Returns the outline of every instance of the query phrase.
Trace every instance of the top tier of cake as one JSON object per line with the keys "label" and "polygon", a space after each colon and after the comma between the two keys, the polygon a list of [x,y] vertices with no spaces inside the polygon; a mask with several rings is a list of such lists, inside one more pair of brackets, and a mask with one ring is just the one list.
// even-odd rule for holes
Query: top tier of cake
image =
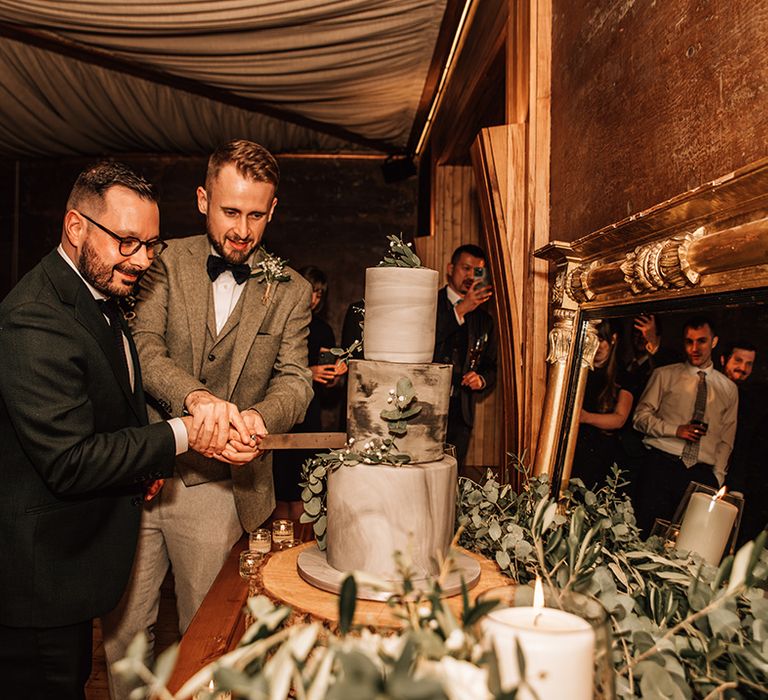
{"label": "top tier of cake", "polygon": [[403,363],[428,363],[433,361],[438,284],[438,271],[424,268],[376,267],[366,269],[364,340],[363,349],[365,359]]}

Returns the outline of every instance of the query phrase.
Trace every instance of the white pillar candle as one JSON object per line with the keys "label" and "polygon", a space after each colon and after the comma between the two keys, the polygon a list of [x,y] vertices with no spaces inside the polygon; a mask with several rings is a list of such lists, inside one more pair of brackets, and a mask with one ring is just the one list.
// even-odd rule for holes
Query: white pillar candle
{"label": "white pillar candle", "polygon": [[680,550],[693,551],[699,554],[710,564],[718,566],[731,534],[738,511],[736,506],[723,500],[701,492],[694,492],[691,496],[683,518],[676,546]]}
{"label": "white pillar candle", "polygon": [[594,664],[595,634],[591,625],[585,620],[573,614],[552,608],[512,607],[491,611],[482,622],[483,632],[492,640],[498,659],[502,688],[509,689],[519,684],[520,676],[517,659],[516,640],[519,641],[525,660],[525,679],[530,688],[522,687],[516,696],[520,700],[566,700],[592,700],[594,693]]}

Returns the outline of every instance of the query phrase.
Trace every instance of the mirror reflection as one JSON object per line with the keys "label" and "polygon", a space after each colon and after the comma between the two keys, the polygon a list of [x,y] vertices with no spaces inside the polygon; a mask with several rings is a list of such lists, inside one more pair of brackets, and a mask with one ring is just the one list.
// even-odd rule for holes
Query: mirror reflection
{"label": "mirror reflection", "polygon": [[743,493],[745,504],[739,540],[753,539],[768,523],[768,480],[765,473],[765,457],[768,452],[768,403],[765,399],[768,380],[768,306],[761,294],[752,295],[749,302],[672,310],[662,302],[632,309],[623,315],[604,310],[583,315],[585,324],[589,318],[602,318],[596,326],[598,342],[593,368],[588,372],[570,478],[581,478],[588,487],[602,484],[615,462],[623,471],[643,536],[649,536],[656,519],[671,519],[690,481]]}

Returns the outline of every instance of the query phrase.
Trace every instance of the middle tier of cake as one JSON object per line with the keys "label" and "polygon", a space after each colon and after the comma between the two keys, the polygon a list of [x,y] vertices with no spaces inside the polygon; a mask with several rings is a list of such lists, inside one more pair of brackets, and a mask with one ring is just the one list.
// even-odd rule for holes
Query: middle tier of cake
{"label": "middle tier of cake", "polygon": [[329,475],[327,502],[327,560],[332,567],[342,572],[363,571],[391,581],[400,579],[393,557],[396,550],[408,555],[417,579],[438,573],[437,552],[445,556],[448,552],[454,529],[457,468],[456,458],[447,455],[441,460],[415,465],[393,466],[360,464],[340,467]]}
{"label": "middle tier of cake", "polygon": [[[396,363],[380,361],[352,360],[349,364],[348,383],[347,434],[359,443],[374,438],[391,438],[395,440],[398,451],[409,455],[411,463],[427,462],[441,459],[444,451],[452,373],[452,365],[433,363]],[[417,414],[403,420],[400,435],[390,432],[396,419],[382,417],[382,411],[388,416],[396,405],[398,384],[404,381],[411,386],[414,398],[410,405],[419,409]]]}

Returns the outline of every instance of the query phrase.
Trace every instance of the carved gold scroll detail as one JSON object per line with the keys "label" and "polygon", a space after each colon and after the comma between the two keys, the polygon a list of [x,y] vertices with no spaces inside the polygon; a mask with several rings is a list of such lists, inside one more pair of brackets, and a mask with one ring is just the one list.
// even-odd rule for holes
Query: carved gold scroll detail
{"label": "carved gold scroll detail", "polygon": [[699,282],[700,276],[691,266],[688,261],[688,251],[692,243],[704,235],[704,229],[701,227],[692,233],[638,247],[626,255],[624,262],[620,265],[626,283],[635,294],[670,288],[679,288],[695,285]]}

